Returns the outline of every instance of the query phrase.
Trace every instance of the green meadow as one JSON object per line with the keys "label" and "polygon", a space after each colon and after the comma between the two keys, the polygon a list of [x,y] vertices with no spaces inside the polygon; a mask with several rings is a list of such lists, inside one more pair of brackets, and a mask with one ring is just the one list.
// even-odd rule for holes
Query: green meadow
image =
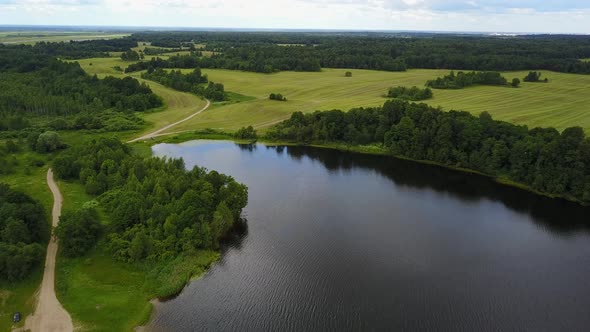
{"label": "green meadow", "polygon": [[[226,90],[257,98],[252,100],[214,108],[200,116],[180,125],[175,130],[185,130],[199,128],[212,128],[232,130],[247,125],[266,127],[288,117],[294,111],[311,112],[317,110],[341,109],[346,110],[356,107],[379,106],[386,100],[383,96],[390,86],[423,86],[427,80],[446,74],[449,70],[410,70],[406,72],[386,72],[359,70],[352,70],[353,77],[344,77],[345,69],[325,69],[319,73],[285,72],[270,74],[249,73],[224,70],[203,70],[212,81],[224,83]],[[590,128],[590,94],[586,92],[590,84],[590,76],[544,72],[544,76],[550,79],[549,83],[522,83],[520,88],[481,86],[472,87],[461,90],[434,90],[434,98],[425,102],[433,106],[439,106],[446,110],[462,110],[477,114],[486,111],[493,115],[495,119],[503,120],[532,127],[545,127],[552,126],[562,130],[570,126],[582,126],[587,132]],[[268,101],[268,95],[273,92],[282,94],[288,98],[287,102]],[[510,80],[515,77],[523,78],[527,72],[512,72],[503,74]]]}
{"label": "green meadow", "polygon": [[0,43],[15,44],[34,44],[41,41],[50,42],[68,42],[72,40],[77,41],[86,40],[109,39],[120,38],[131,35],[128,33],[100,32],[75,32],[67,31],[69,32],[51,31],[10,31],[6,32],[0,32]]}
{"label": "green meadow", "polygon": [[[388,88],[394,86],[423,86],[427,80],[448,74],[450,70],[410,70],[406,72],[389,72],[365,70],[351,70],[353,77],[345,77],[346,69],[325,69],[320,72],[285,72],[265,74],[217,69],[204,69],[210,80],[224,84],[226,90],[241,95],[240,100],[228,103],[214,103],[210,109],[198,116],[169,130],[173,132],[209,128],[230,131],[250,125],[263,129],[289,117],[293,111],[309,112],[335,109],[348,110],[355,107],[369,107],[383,105]],[[590,76],[542,71],[544,77],[549,78],[549,83],[522,83],[519,88],[488,86],[478,86],[457,90],[434,90],[434,98],[426,101],[430,105],[440,107],[444,110],[462,110],[477,114],[487,110],[496,119],[534,127],[554,127],[561,130],[571,126],[582,126],[586,131],[590,130],[590,94],[586,91],[590,84]],[[196,102],[198,98],[172,90],[155,83],[149,82],[156,93],[163,96],[166,101],[170,100],[170,109],[165,112],[146,115],[145,119],[156,124],[173,115],[180,117],[191,110],[184,102]],[[128,64],[117,58],[95,58],[78,61],[88,73],[102,75],[125,75],[112,68],[118,66],[123,68]],[[280,93],[287,97],[287,102],[267,100],[270,93]],[[503,72],[508,81],[516,77],[523,79],[527,72]],[[183,101],[178,108],[172,100],[181,94]],[[138,79],[141,73],[131,73]]]}

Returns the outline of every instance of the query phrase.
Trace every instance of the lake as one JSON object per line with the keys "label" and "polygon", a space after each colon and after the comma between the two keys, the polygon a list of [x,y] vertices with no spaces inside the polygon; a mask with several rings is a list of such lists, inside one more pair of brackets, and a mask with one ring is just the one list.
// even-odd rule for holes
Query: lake
{"label": "lake", "polygon": [[590,210],[569,202],[540,197],[518,189],[500,185],[487,178],[383,156],[364,155],[309,147],[268,147],[264,145],[241,145],[225,141],[193,141],[180,144],[160,144],[153,147],[155,156],[182,157],[188,169],[196,165],[228,174],[249,187],[249,203],[243,212],[244,223],[225,247],[221,259],[201,279],[193,281],[175,298],[156,305],[150,329],[157,331],[365,331],[378,330],[401,331],[589,331],[590,322]]}

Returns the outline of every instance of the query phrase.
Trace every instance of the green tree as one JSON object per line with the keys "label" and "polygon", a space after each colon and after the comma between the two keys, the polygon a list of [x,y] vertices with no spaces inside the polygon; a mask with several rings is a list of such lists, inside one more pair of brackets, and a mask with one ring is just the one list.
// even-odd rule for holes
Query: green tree
{"label": "green tree", "polygon": [[7,221],[2,232],[2,241],[8,243],[12,244],[23,243],[30,243],[31,239],[30,237],[30,233],[26,225],[22,220],[18,220],[11,218],[7,220]]}
{"label": "green tree", "polygon": [[95,208],[88,207],[72,212],[65,212],[60,218],[60,222],[56,230],[56,234],[60,241],[60,247],[64,254],[70,257],[74,257],[83,255],[95,245],[99,238],[102,232],[102,227],[98,213]]}
{"label": "green tree", "polygon": [[59,136],[56,132],[50,131],[46,131],[38,136],[35,146],[36,151],[40,153],[45,153],[52,152],[56,150],[64,148],[66,146],[62,142]]}
{"label": "green tree", "polygon": [[251,126],[247,126],[249,127],[243,127],[236,131],[234,135],[235,138],[240,139],[257,139],[257,135],[256,130]]}
{"label": "green tree", "polygon": [[515,88],[518,88],[519,87],[521,82],[519,78],[513,78],[512,83],[511,81],[511,86]]}

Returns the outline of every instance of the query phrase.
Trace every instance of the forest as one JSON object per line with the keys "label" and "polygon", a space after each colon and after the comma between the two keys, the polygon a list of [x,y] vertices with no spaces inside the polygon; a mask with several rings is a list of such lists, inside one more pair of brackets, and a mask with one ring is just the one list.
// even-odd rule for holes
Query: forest
{"label": "forest", "polygon": [[180,70],[176,71],[175,70],[167,71],[161,68],[154,69],[150,66],[147,71],[140,76],[145,79],[154,81],[171,88],[179,91],[188,92],[204,97],[213,101],[222,101],[227,99],[225,93],[223,84],[219,83],[209,82],[209,81],[206,75],[202,75],[201,70],[197,68],[191,72],[183,75]]}
{"label": "forest", "polygon": [[[93,210],[78,211],[76,215],[66,216],[66,221],[57,233],[63,240],[76,242],[77,238],[90,239],[90,243],[96,242],[100,233],[105,232],[108,247],[114,258],[126,262],[159,262],[173,259],[180,254],[192,254],[198,249],[217,249],[221,240],[239,219],[242,210],[247,204],[247,188],[229,176],[197,167],[187,171],[182,159],[141,158],[131,154],[131,148],[118,140],[101,138],[69,149],[54,159],[53,168],[59,178],[80,181],[87,193],[95,197],[109,217],[110,223],[103,228],[96,222],[91,221],[96,218]],[[86,250],[79,250],[78,246],[66,244],[66,248],[71,256],[83,254]],[[67,222],[68,218],[74,220],[91,219],[85,223]]]}
{"label": "forest", "polygon": [[137,42],[130,38],[117,38],[113,39],[79,41],[61,42],[39,42],[32,46],[32,48],[36,54],[41,54],[47,57],[58,57],[66,59],[74,59],[109,56],[111,52],[123,52],[137,46]]}
{"label": "forest", "polygon": [[42,264],[45,252],[44,248],[49,236],[48,222],[42,205],[28,196],[20,192],[12,190],[8,185],[0,183],[0,280],[13,281],[22,280]]}
{"label": "forest", "polygon": [[333,143],[351,145],[367,145],[374,144],[397,156],[418,160],[434,162],[446,166],[473,170],[487,175],[520,183],[545,194],[564,197],[590,204],[590,140],[579,126],[568,128],[561,133],[553,128],[529,128],[495,120],[485,111],[478,117],[466,112],[453,111],[447,112],[425,105],[399,100],[387,101],[381,108],[360,108],[345,112],[336,110],[306,114],[298,112],[292,114],[291,118],[277,125],[268,132],[268,136],[272,139],[302,143]]}
{"label": "forest", "polygon": [[[420,33],[331,33],[195,32],[146,32],[135,34],[128,38],[138,41],[150,41],[154,46],[178,48],[182,45],[195,43],[204,44],[203,50],[216,52],[211,58],[198,64],[199,68],[219,68],[261,72],[284,70],[315,71],[319,68],[349,68],[402,71],[408,68],[441,69],[460,69],[482,71],[502,71],[525,70],[533,68],[571,73],[590,73],[590,63],[578,60],[590,57],[590,36],[535,35],[531,36],[499,37],[478,35],[466,36]],[[173,68],[195,68],[195,66]]]}
{"label": "forest", "polygon": [[[41,54],[32,46],[0,46],[0,73],[3,77],[0,81],[0,131],[21,130],[35,125],[37,119],[44,119],[42,126],[50,126],[54,129],[97,129],[109,126],[110,131],[118,128],[125,130],[136,126],[138,119],[131,113],[144,111],[163,105],[160,97],[156,96],[146,84],[141,84],[135,79],[128,77],[122,79],[109,76],[103,79],[87,75],[77,63],[66,62]],[[124,122],[117,125],[118,120]]]}

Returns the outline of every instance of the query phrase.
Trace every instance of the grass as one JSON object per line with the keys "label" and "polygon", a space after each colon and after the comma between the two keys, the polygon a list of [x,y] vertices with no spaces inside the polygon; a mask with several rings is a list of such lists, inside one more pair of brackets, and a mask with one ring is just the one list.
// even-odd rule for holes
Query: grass
{"label": "grass", "polygon": [[38,288],[41,282],[43,274],[43,269],[40,267],[24,280],[15,283],[5,282],[0,282],[0,331],[10,331],[13,326],[12,319],[13,313],[17,311],[21,312],[22,319],[20,323],[14,326],[19,327],[24,326],[24,318],[33,312],[35,303],[33,295]]}
{"label": "grass", "polygon": [[[165,126],[185,118],[204,107],[206,103],[203,99],[193,94],[180,92],[151,81],[141,79],[139,73],[133,73],[132,76],[140,81],[148,84],[154,93],[163,98],[165,106],[156,110],[150,112],[137,114],[150,124],[142,131],[136,132],[129,136],[136,137],[150,132],[157,128]],[[91,74],[95,74],[100,77],[110,75],[118,77],[123,77],[126,75],[114,69],[115,65],[123,68],[130,64],[118,58],[92,58],[78,61],[83,69]]]}
{"label": "grass", "polygon": [[85,31],[83,32],[76,32],[68,31],[64,32],[56,31],[0,31],[0,43],[15,44],[34,44],[43,41],[48,42],[77,41],[86,40],[109,39],[120,38],[131,35],[128,33],[98,32],[100,31],[92,32]]}
{"label": "grass", "polygon": [[[149,300],[157,297],[166,297],[177,293],[193,278],[202,275],[210,265],[218,259],[219,254],[212,251],[200,251],[191,256],[178,257],[174,261],[157,264],[133,265],[115,261],[109,253],[103,239],[93,251],[81,258],[69,258],[59,254],[56,269],[56,290],[59,301],[71,315],[75,326],[85,331],[130,331],[136,326],[147,322],[151,316],[152,306]],[[85,192],[84,188],[79,182],[58,180],[58,184],[64,198],[62,213],[78,209],[93,198]],[[22,289],[18,293],[20,304],[31,300],[32,294],[40,282],[41,270],[37,279],[20,283]],[[151,155],[151,150],[146,143],[137,143],[132,146],[137,153],[146,156]],[[101,211],[102,224],[109,225],[108,217]],[[85,137],[90,140],[100,135]],[[74,138],[75,134],[68,138]]]}
{"label": "grass", "polygon": [[[45,209],[48,223],[50,223],[50,214],[53,202],[52,195],[46,183],[46,178],[47,166],[38,167],[28,166],[31,158],[47,160],[48,156],[40,155],[29,151],[15,154],[21,166],[19,166],[14,174],[0,176],[0,183],[7,183],[14,189],[23,192],[40,201]],[[25,317],[33,312],[35,303],[33,296],[41,281],[43,271],[41,267],[24,280],[17,282],[0,282],[0,331],[8,331],[12,326],[12,314],[17,311],[21,312],[23,319],[18,326],[22,326]]]}
{"label": "grass", "polygon": [[[311,112],[317,110],[339,109],[346,110],[356,107],[381,106],[385,100],[384,96],[388,88],[394,86],[423,86],[427,80],[448,74],[449,70],[410,70],[406,72],[388,72],[364,70],[334,69],[325,69],[321,72],[283,72],[272,74],[266,74],[205,68],[204,72],[212,81],[224,83],[226,91],[250,97],[237,103],[227,104],[215,104],[203,114],[169,130],[171,132],[209,128],[230,131],[249,125],[263,129],[289,117],[293,111]],[[551,80],[548,84],[523,82],[519,89],[489,86],[477,86],[459,90],[434,90],[434,98],[425,102],[433,106],[439,106],[446,110],[462,110],[477,114],[487,110],[496,119],[536,127],[554,127],[561,130],[571,126],[582,126],[586,131],[590,130],[590,112],[587,107],[590,103],[590,94],[585,93],[586,87],[590,85],[590,76],[542,71],[543,75]],[[117,58],[95,58],[78,61],[88,73],[102,75],[124,75],[112,68],[117,65],[124,67],[128,64]],[[150,82],[157,94],[175,95],[180,93]],[[287,103],[271,101],[266,97],[272,92],[284,94],[288,99]],[[529,71],[502,73],[509,80],[515,77],[523,78]],[[158,115],[148,119],[158,125]],[[352,71],[353,77],[343,77],[346,71]],[[171,114],[175,114],[175,106],[171,106]],[[132,73],[133,77],[139,77],[140,73]]]}
{"label": "grass", "polygon": [[145,279],[145,273],[141,270],[127,264],[115,262],[103,247],[99,247],[91,253],[81,258],[71,258],[59,257],[56,274],[58,298],[64,307],[71,315],[75,325],[86,331],[131,331],[136,323],[145,319],[145,312],[150,310],[149,298],[142,289]]}
{"label": "grass", "polygon": [[[401,85],[408,86],[423,86],[426,81],[449,72],[445,70],[412,70],[400,73],[358,70],[352,70],[354,76],[349,78],[344,77],[345,69],[326,69],[318,73],[284,72],[269,75],[223,70],[204,70],[211,80],[224,83],[226,90],[257,98],[253,100],[229,105],[214,106],[211,110],[175,128],[176,131],[204,128],[212,128],[224,130],[234,130],[247,125],[263,128],[287,118],[295,111],[311,112],[317,110],[341,109],[346,110],[355,107],[380,106],[386,100],[383,96],[389,87]],[[480,86],[472,87],[461,90],[435,90],[433,99],[426,102],[433,106],[440,106],[446,110],[464,110],[476,114],[487,111],[497,119],[532,127],[541,126],[545,127],[552,126],[562,130],[570,126],[582,126],[587,132],[590,128],[590,94],[583,92],[590,83],[590,76],[547,72],[543,72],[550,80],[549,84],[533,83],[524,83],[517,89],[500,87]],[[281,93],[288,98],[287,102],[270,101],[266,98],[272,92]],[[508,79],[525,76],[526,72],[504,73]]]}
{"label": "grass", "polygon": [[166,297],[177,293],[193,278],[201,276],[211,264],[218,259],[219,254],[211,251],[201,251],[190,257],[179,257],[174,261],[155,266],[148,265],[138,266],[114,261],[102,242],[92,252],[80,258],[67,258],[60,256],[56,273],[58,298],[64,307],[71,315],[75,325],[85,331],[131,331],[136,326],[147,323],[151,315],[152,305],[149,301],[156,297]]}

